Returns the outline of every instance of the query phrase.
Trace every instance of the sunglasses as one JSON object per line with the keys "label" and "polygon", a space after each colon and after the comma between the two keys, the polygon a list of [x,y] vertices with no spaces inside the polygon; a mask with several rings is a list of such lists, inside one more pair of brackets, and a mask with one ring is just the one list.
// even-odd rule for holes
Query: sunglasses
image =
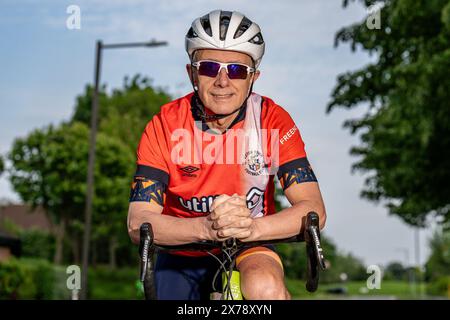
{"label": "sunglasses", "polygon": [[255,68],[253,68],[244,64],[236,63],[222,63],[214,61],[206,60],[200,60],[202,61],[193,62],[192,66],[197,68],[199,75],[207,76],[210,77],[215,78],[223,67],[225,69],[229,78],[230,79],[246,79],[249,73],[255,72]]}

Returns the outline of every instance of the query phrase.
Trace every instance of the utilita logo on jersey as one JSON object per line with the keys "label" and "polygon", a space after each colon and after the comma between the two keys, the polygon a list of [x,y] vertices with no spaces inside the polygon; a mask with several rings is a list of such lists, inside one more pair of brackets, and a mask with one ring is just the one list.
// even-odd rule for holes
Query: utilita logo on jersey
{"label": "utilita logo on jersey", "polygon": [[[205,214],[210,213],[212,204],[214,201],[219,195],[210,195],[212,196],[193,197],[190,199],[186,200],[181,197],[177,197],[181,205],[185,208],[192,212],[201,213]],[[264,202],[264,191],[254,187],[249,190],[246,196],[247,202],[247,206],[252,212],[252,217],[256,217],[263,216],[264,212],[263,208],[258,208],[261,209],[256,211],[258,212],[253,212],[256,207]]]}
{"label": "utilita logo on jersey", "polygon": [[213,202],[215,198],[219,196],[220,195],[215,195],[211,196],[204,196],[199,198],[195,197],[192,198],[188,200],[183,199],[182,197],[178,197],[179,200],[182,206],[190,211],[198,213],[209,213]]}

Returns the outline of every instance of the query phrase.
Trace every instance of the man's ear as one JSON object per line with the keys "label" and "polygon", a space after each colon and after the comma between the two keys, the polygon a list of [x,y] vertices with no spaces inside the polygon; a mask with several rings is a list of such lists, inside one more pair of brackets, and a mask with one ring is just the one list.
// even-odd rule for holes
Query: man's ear
{"label": "man's ear", "polygon": [[186,67],[187,72],[191,81],[191,83],[194,88],[194,90],[198,90],[197,80],[196,82],[195,77],[193,71],[192,66],[191,64],[187,64]]}
{"label": "man's ear", "polygon": [[258,70],[256,70],[254,74],[252,82],[254,83],[258,79],[260,75],[260,71]]}

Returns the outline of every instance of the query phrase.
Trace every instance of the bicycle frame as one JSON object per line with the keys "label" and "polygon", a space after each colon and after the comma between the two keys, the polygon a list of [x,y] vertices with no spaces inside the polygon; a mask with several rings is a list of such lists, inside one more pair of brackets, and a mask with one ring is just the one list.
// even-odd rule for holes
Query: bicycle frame
{"label": "bicycle frame", "polygon": [[[306,246],[307,262],[307,275],[306,288],[309,292],[313,292],[317,290],[319,278],[319,270],[325,270],[326,268],[324,261],[323,251],[321,245],[320,238],[319,217],[317,213],[313,212],[309,212],[305,218],[304,229],[301,229],[298,235],[293,237],[284,239],[250,242],[241,242],[235,239],[229,239],[225,242],[209,241],[204,241],[174,246],[158,245],[154,244],[154,236],[152,227],[150,223],[143,223],[140,228],[140,240],[139,251],[141,259],[140,275],[140,279],[143,283],[144,291],[146,300],[157,300],[154,278],[154,265],[153,256],[156,250],[161,250],[166,252],[183,250],[188,251],[209,251],[219,248],[223,249],[224,247],[233,245],[240,249],[245,248],[270,244],[300,242],[305,242]],[[222,293],[222,297],[228,298]],[[221,291],[225,291],[223,287]]]}

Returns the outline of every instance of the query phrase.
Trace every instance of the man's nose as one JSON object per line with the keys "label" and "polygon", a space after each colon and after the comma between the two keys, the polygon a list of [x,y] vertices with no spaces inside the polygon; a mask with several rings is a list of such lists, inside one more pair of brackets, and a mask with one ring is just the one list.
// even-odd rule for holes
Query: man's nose
{"label": "man's nose", "polygon": [[221,68],[217,77],[216,78],[215,85],[218,86],[225,87],[229,84],[229,80],[226,69],[225,68]]}

